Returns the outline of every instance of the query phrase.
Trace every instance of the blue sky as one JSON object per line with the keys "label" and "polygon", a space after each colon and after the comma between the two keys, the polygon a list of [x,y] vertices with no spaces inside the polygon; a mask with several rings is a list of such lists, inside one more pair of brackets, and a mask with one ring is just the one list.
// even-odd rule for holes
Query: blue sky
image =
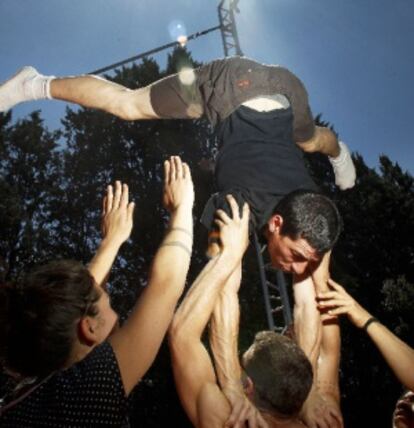
{"label": "blue sky", "polygon": [[[237,21],[241,46],[244,54],[259,61],[287,66],[303,80],[309,92],[312,110],[334,124],[342,139],[354,150],[359,152],[370,166],[378,166],[378,157],[382,152],[412,173],[414,169],[413,113],[414,87],[412,80],[414,76],[414,2],[408,0],[240,0]],[[84,73],[172,41],[168,29],[172,21],[179,20],[184,24],[189,34],[218,25],[216,0],[0,0],[0,82],[7,78],[23,65],[33,65],[45,74],[66,75]],[[20,118],[35,109],[40,109],[47,125],[53,129],[58,127],[64,114],[65,104],[60,102],[37,102],[19,106],[14,109],[14,118]],[[188,43],[195,59],[204,62],[223,56],[223,48],[219,31]],[[164,65],[167,53],[156,54],[155,58]]]}

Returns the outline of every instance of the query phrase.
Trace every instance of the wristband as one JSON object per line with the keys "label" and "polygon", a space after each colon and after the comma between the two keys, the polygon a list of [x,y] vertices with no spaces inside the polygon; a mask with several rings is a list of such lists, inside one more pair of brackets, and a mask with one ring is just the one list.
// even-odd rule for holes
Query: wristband
{"label": "wristband", "polygon": [[366,333],[367,331],[367,330],[370,324],[376,322],[380,323],[379,322],[379,320],[374,317],[370,317],[365,323],[362,328]]}

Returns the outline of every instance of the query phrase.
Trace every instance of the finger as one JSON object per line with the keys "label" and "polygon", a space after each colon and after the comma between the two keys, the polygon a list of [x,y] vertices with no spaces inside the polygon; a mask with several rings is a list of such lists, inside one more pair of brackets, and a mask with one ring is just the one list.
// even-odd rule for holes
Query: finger
{"label": "finger", "polygon": [[326,308],[337,306],[344,306],[349,304],[349,301],[339,298],[335,299],[331,299],[326,301],[322,301],[318,303],[318,306]]}
{"label": "finger", "polygon": [[235,425],[239,415],[242,408],[242,407],[240,404],[236,403],[233,408],[232,407],[231,413],[226,423],[226,427],[235,427]]}
{"label": "finger", "polygon": [[331,411],[326,411],[324,415],[324,420],[323,420],[327,428],[332,428],[337,427],[337,421],[330,412]]}
{"label": "finger", "polygon": [[112,209],[117,209],[119,206],[120,201],[121,197],[122,189],[121,183],[120,181],[116,181],[115,184],[115,193],[114,193]]}
{"label": "finger", "polygon": [[133,216],[135,207],[135,203],[133,202],[132,202],[128,204],[127,211],[127,215],[128,221],[132,221],[133,220]]}
{"label": "finger", "polygon": [[123,184],[122,186],[122,190],[120,204],[121,207],[126,208],[128,204],[129,196],[129,189],[127,184]]}
{"label": "finger", "polygon": [[320,318],[322,323],[324,324],[328,322],[331,322],[338,319],[338,316],[336,316],[329,314],[325,312],[326,313],[321,313]]}
{"label": "finger", "polygon": [[250,222],[249,221],[250,214],[250,210],[249,206],[246,202],[243,204],[242,215],[242,221],[244,221],[246,223]]}
{"label": "finger", "polygon": [[228,216],[224,210],[220,209],[219,209],[217,210],[216,211],[215,216],[224,223],[227,224],[231,222],[231,220],[229,216]]}
{"label": "finger", "polygon": [[182,165],[182,170],[183,178],[186,179],[189,177],[191,178],[191,174],[189,166],[187,163],[183,162]]}
{"label": "finger", "polygon": [[234,427],[235,428],[242,428],[245,426],[245,422],[247,419],[248,407],[245,402],[241,407],[239,411],[235,414]]}
{"label": "finger", "polygon": [[331,415],[339,424],[341,427],[343,424],[343,419],[342,414],[339,408],[333,407],[330,408],[330,413]]}
{"label": "finger", "polygon": [[165,160],[164,163],[164,187],[169,184],[170,176],[170,162],[167,160]]}
{"label": "finger", "polygon": [[218,219],[214,219],[214,223],[217,224],[220,229],[224,226],[226,225],[222,222],[222,221]]}
{"label": "finger", "polygon": [[259,428],[258,421],[258,415],[255,409],[251,409],[251,410],[247,416],[248,416],[248,420],[247,418],[249,428]]}
{"label": "finger", "polygon": [[186,180],[190,181],[192,184],[192,179],[191,170],[188,164],[184,163],[183,166],[184,175]]}
{"label": "finger", "polygon": [[330,277],[328,280],[328,284],[335,290],[339,292],[343,292],[346,293],[345,289],[339,284],[331,279]]}
{"label": "finger", "polygon": [[172,155],[170,158],[170,166],[169,183],[176,179],[176,168],[174,158]]}
{"label": "finger", "polygon": [[256,413],[258,413],[259,423],[259,427],[262,428],[269,428],[269,425],[268,424],[263,418],[259,412]]}
{"label": "finger", "polygon": [[318,293],[317,298],[317,299],[322,300],[326,300],[339,297],[341,295],[336,291],[330,291],[326,292],[322,292]]}
{"label": "finger", "polygon": [[346,314],[349,312],[349,307],[347,306],[342,306],[344,307],[339,307],[334,309],[330,309],[327,313],[332,316]]}
{"label": "finger", "polygon": [[183,171],[182,162],[179,156],[175,156],[174,158],[176,171],[176,178],[179,179],[183,177]]}
{"label": "finger", "polygon": [[108,185],[107,188],[107,193],[105,198],[106,200],[106,204],[105,213],[107,213],[111,211],[112,210],[113,200],[113,189],[112,185]]}
{"label": "finger", "polygon": [[240,218],[239,207],[236,200],[235,199],[232,195],[226,195],[226,198],[230,206],[231,211],[233,220],[239,220]]}
{"label": "finger", "polygon": [[106,195],[105,195],[103,199],[102,214],[102,216],[103,218],[106,214],[107,197]]}

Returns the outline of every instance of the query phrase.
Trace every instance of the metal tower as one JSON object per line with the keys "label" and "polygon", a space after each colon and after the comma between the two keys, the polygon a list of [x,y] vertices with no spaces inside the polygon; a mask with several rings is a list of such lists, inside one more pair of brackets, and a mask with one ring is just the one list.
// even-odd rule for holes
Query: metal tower
{"label": "metal tower", "polygon": [[[237,55],[242,56],[243,54],[240,47],[234,14],[240,12],[237,6],[239,0],[222,0],[218,7],[218,11],[220,27],[222,38],[223,43],[224,53],[226,57],[231,56]],[[224,5],[228,3],[227,7]]]}
{"label": "metal tower", "polygon": [[292,324],[293,320],[291,307],[287,290],[287,284],[283,272],[277,269],[272,268],[270,263],[265,264],[263,254],[265,247],[261,248],[256,231],[253,236],[254,245],[258,263],[260,279],[264,300],[267,321],[269,329],[282,333]]}

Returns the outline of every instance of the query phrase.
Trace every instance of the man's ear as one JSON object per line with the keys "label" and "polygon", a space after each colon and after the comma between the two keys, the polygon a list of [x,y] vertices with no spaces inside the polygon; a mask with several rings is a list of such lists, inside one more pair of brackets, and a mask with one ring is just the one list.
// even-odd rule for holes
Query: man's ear
{"label": "man's ear", "polygon": [[94,345],[98,341],[97,332],[97,322],[94,318],[89,316],[85,316],[80,319],[78,326],[78,334],[80,343],[90,346]]}
{"label": "man's ear", "polygon": [[280,229],[282,226],[283,222],[283,218],[278,214],[273,214],[268,221],[268,229],[270,233],[274,233],[280,231]]}

